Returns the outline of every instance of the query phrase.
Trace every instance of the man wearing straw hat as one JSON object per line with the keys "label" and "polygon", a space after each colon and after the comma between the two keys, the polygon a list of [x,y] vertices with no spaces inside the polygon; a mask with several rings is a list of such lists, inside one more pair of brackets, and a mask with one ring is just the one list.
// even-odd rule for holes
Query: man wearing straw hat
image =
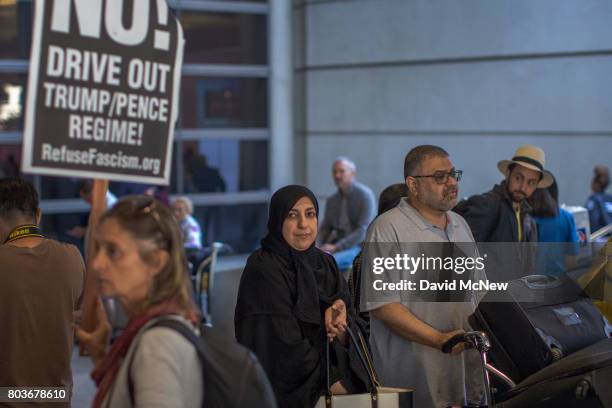
{"label": "man wearing straw hat", "polygon": [[476,242],[537,242],[537,231],[535,223],[529,215],[531,209],[527,201],[536,189],[549,187],[553,182],[553,177],[545,168],[545,153],[541,148],[531,145],[525,145],[518,148],[511,160],[502,160],[498,162],[498,169],[505,176],[505,180],[494,186],[492,190],[483,194],[473,196],[457,205],[455,211],[464,217],[471,229]]}

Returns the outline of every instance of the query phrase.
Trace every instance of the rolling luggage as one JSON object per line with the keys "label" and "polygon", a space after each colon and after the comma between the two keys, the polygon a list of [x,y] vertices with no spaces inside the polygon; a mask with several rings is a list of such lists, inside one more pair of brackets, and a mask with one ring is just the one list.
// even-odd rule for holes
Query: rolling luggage
{"label": "rolling luggage", "polygon": [[[475,331],[456,335],[443,345],[442,350],[448,354],[453,346],[461,342],[466,343],[466,347],[476,349],[481,357],[485,388],[485,408],[575,408],[608,408],[612,406],[612,339],[605,339],[581,350],[550,365],[516,384],[509,377],[489,363],[488,355],[491,350],[491,343],[486,333]],[[501,393],[494,380],[507,386],[508,390]]]}
{"label": "rolling luggage", "polygon": [[[492,344],[490,355],[492,362],[496,367],[510,376],[514,381],[519,382],[554,362],[560,360],[564,357],[609,337],[612,330],[606,319],[571,279],[537,275],[533,275],[509,282],[508,290],[500,300],[500,293],[486,295],[469,321],[472,327],[487,334]],[[490,301],[493,295],[496,301]]]}

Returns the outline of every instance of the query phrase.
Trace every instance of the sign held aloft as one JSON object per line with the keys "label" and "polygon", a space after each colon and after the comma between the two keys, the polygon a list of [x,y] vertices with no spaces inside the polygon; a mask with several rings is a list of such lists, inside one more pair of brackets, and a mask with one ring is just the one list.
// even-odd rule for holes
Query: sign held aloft
{"label": "sign held aloft", "polygon": [[181,25],[170,13],[165,0],[37,0],[36,7],[28,89],[23,148],[23,171],[42,174],[73,176],[159,184],[169,184],[174,127],[178,113],[178,100],[184,41]]}

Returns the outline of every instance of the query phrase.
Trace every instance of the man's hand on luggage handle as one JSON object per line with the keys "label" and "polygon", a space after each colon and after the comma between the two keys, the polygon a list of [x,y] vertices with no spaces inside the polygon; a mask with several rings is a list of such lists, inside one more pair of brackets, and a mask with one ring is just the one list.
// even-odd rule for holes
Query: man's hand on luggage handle
{"label": "man's hand on luggage handle", "polygon": [[[440,340],[438,341],[439,345],[438,349],[442,350],[442,347],[445,343],[456,335],[465,333],[466,332],[460,329],[449,332],[441,333]],[[450,354],[453,355],[457,355],[464,351],[466,347],[466,342],[461,342],[452,347]]]}

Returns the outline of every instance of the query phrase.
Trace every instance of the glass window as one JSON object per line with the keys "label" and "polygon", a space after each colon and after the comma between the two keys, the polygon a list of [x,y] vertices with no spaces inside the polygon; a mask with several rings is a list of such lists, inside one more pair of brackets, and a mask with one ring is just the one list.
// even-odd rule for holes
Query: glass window
{"label": "glass window", "polygon": [[21,144],[5,144],[7,145],[0,144],[0,177],[15,177],[20,176],[21,160]]}
{"label": "glass window", "polygon": [[258,204],[247,204],[216,206],[196,207],[194,213],[194,218],[200,223],[203,233],[203,243],[207,246],[216,241],[225,243],[229,245],[238,253],[247,253],[251,252],[257,248],[266,231],[267,215],[267,203],[262,203]]}
{"label": "glass window", "polygon": [[246,78],[224,78],[202,77],[182,77],[181,96],[181,128],[210,128],[267,127],[268,121],[268,92],[266,79]]}
{"label": "glass window", "polygon": [[29,59],[32,28],[32,15],[33,1],[9,0],[4,1],[0,1],[0,58],[9,59]]}
{"label": "glass window", "polygon": [[24,104],[25,98],[25,88],[26,80],[25,75],[15,74],[0,74],[0,131],[12,131],[21,130],[23,127]]}
{"label": "glass window", "polygon": [[[267,218],[267,203],[229,205],[215,206],[197,206],[194,211],[193,217],[200,223],[202,230],[203,244],[207,246],[216,241],[226,243],[237,253],[249,253],[257,248],[261,239],[265,234]],[[88,223],[88,212],[73,212],[64,214],[43,214],[41,224],[44,235],[50,238],[76,245],[82,252],[84,239],[80,237]]]}
{"label": "glass window", "polygon": [[265,65],[267,61],[267,23],[265,15],[242,14],[232,13],[216,13],[184,10],[179,13],[186,40],[184,58],[184,63],[209,63]]}
{"label": "glass window", "polygon": [[201,141],[183,141],[182,147],[183,159],[183,184],[185,193],[222,192],[231,192],[261,190],[268,188],[268,141],[213,140],[203,140]]}

